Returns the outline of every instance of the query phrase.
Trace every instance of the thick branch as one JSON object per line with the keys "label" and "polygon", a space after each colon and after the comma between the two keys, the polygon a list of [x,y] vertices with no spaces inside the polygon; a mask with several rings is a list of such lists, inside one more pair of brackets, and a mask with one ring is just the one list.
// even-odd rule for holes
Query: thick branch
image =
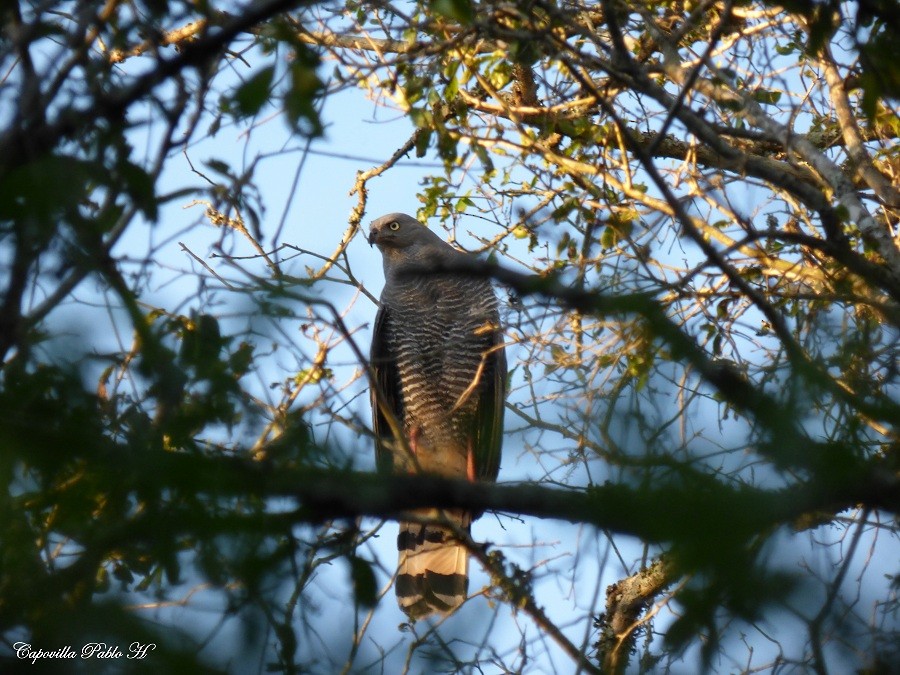
{"label": "thick branch", "polygon": [[[142,55],[150,51],[155,51],[160,47],[178,45],[194,39],[206,30],[209,23],[206,19],[201,19],[164,33],[154,39],[149,39],[126,50],[120,49],[113,49],[108,54],[109,62],[113,64],[120,63],[129,58]],[[229,16],[223,13],[215,15],[222,19]]]}
{"label": "thick branch", "polygon": [[496,485],[428,476],[374,474],[303,467],[293,471],[271,467],[265,463],[226,458],[205,458],[170,453],[147,460],[154,468],[142,475],[167,476],[174,487],[223,495],[234,494],[295,498],[300,506],[291,519],[316,523],[332,518],[351,518],[362,515],[393,518],[422,507],[463,508],[476,512],[492,510],[586,524],[639,537],[648,542],[664,542],[680,535],[692,536],[696,514],[704,514],[705,536],[714,531],[735,542],[778,524],[792,522],[801,514],[821,510],[837,511],[860,504],[900,514],[900,476],[877,465],[864,465],[832,479],[778,491],[726,486],[702,474],[688,475],[682,483],[635,488],[622,485],[606,484],[577,491],[546,488],[531,484]]}
{"label": "thick branch", "polygon": [[868,186],[872,188],[885,205],[891,208],[900,208],[900,191],[890,183],[889,179],[878,171],[864,145],[864,140],[851,107],[844,82],[830,53],[826,50],[824,57],[821,61],[829,88],[829,93],[849,156],[859,174]]}
{"label": "thick branch", "polygon": [[614,675],[625,671],[638,629],[642,623],[641,616],[648,605],[657,596],[674,580],[673,567],[666,558],[661,558],[635,574],[611,584],[606,590],[606,613],[599,619],[600,636],[597,643],[598,653],[605,673]]}
{"label": "thick branch", "polygon": [[388,54],[407,54],[413,52],[430,51],[433,45],[428,43],[414,42],[372,37],[367,34],[337,34],[332,32],[316,31],[301,29],[297,33],[297,38],[303,43],[334,49],[360,51],[370,51],[379,55]]}

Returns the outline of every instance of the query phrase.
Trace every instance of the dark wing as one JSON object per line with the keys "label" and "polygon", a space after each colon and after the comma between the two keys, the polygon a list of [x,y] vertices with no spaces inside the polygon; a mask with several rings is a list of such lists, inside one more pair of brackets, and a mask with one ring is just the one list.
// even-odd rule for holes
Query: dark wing
{"label": "dark wing", "polygon": [[399,375],[396,363],[396,358],[387,341],[387,325],[390,320],[389,311],[382,306],[378,311],[376,316],[370,353],[370,360],[374,375],[373,386],[370,390],[373,430],[376,437],[376,464],[379,471],[390,472],[393,462],[392,454],[383,443],[394,438],[390,416],[399,424],[403,417]]}
{"label": "dark wing", "polygon": [[486,345],[487,350],[479,391],[479,397],[476,413],[475,445],[476,453],[476,468],[478,477],[482,480],[495,481],[499,472],[500,464],[506,393],[507,365],[503,343],[503,336],[497,317],[496,322],[497,328],[491,332],[489,340]]}

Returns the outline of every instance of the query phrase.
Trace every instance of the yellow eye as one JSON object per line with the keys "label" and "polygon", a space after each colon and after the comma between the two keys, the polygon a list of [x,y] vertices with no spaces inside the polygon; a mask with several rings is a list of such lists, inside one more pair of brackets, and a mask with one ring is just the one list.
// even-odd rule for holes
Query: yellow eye
{"label": "yellow eye", "polygon": [[393,231],[396,231],[400,229],[400,225],[399,223],[395,221],[396,222],[391,222],[389,225],[389,229]]}

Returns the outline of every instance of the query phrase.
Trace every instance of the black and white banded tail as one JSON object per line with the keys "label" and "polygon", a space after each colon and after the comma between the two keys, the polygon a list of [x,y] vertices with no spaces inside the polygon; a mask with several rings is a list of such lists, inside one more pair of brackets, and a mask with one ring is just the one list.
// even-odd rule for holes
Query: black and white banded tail
{"label": "black and white banded tail", "polygon": [[[458,608],[466,600],[468,589],[468,550],[461,544],[451,528],[435,523],[401,522],[397,541],[399,561],[397,578],[395,587],[399,606],[414,620],[421,618],[435,611],[445,613]],[[469,532],[469,518],[464,516],[458,527]]]}

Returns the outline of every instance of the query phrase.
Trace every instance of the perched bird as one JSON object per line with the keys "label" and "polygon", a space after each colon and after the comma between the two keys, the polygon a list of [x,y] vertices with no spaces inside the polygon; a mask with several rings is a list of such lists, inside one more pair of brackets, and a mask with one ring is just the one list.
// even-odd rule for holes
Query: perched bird
{"label": "perched bird", "polygon": [[[428,473],[449,477],[493,481],[499,472],[507,369],[496,297],[489,281],[463,272],[473,261],[409,215],[392,213],[373,220],[368,240],[382,252],[385,280],[370,351],[375,378],[372,394],[373,428],[378,439],[376,455],[380,471]],[[468,553],[453,531],[455,527],[468,533],[474,514],[458,510],[427,509],[415,513],[423,522],[400,522],[398,541],[399,560],[396,590],[399,605],[414,621],[436,611],[449,612],[465,601],[468,585]]]}

